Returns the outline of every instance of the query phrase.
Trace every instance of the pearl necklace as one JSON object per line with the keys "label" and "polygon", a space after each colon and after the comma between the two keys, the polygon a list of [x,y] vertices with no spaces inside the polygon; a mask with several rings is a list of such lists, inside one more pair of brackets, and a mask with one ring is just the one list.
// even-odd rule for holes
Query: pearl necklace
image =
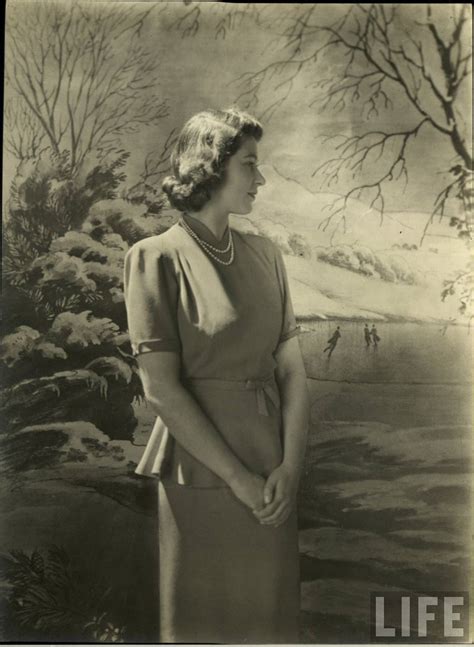
{"label": "pearl necklace", "polygon": [[[224,253],[228,252],[231,246],[231,243],[232,239],[230,234],[229,236],[229,242],[226,248],[222,250],[199,238],[199,239],[203,245],[207,247],[207,248],[219,253]],[[182,221],[185,226],[190,232],[190,233],[195,234],[194,230],[190,230],[190,228],[187,224],[183,217]]]}
{"label": "pearl necklace", "polygon": [[[233,262],[234,256],[234,247],[233,242],[232,231],[229,226],[229,242],[225,250],[221,250],[202,240],[187,224],[182,217],[181,222],[183,227],[188,234],[194,238],[207,254],[211,256],[215,260],[221,264],[228,266]],[[219,253],[226,253],[231,249],[231,255],[228,261],[224,261],[216,256],[214,254],[211,249]]]}

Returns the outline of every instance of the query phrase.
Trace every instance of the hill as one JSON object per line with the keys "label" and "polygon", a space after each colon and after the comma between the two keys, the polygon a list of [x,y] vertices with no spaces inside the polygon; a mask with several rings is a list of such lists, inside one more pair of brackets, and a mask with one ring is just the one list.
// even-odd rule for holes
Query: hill
{"label": "hill", "polygon": [[[434,223],[420,248],[420,242],[429,214],[421,212],[388,212],[382,217],[380,212],[355,199],[349,200],[346,212],[346,222],[337,226],[337,218],[328,224],[331,204],[340,196],[330,193],[313,193],[296,180],[285,176],[274,166],[265,165],[263,172],[267,182],[260,190],[253,212],[247,216],[230,216],[231,225],[237,229],[257,231],[269,236],[279,243],[285,253],[285,258],[296,315],[301,319],[345,318],[418,321],[445,321],[459,318],[456,297],[441,302],[442,282],[467,265],[469,258],[465,244],[456,237],[446,221]],[[367,276],[318,260],[320,252],[341,245],[351,249],[364,248],[376,254],[379,258],[403,264],[417,274],[417,283],[412,285],[400,282],[388,282],[372,276]],[[294,234],[298,235],[308,248],[308,253],[300,255],[291,251],[285,243]]]}

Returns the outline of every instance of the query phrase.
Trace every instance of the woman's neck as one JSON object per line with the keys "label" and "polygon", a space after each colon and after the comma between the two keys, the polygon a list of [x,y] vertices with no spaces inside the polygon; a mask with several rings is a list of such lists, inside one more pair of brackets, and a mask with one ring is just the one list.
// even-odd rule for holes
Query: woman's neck
{"label": "woman's neck", "polygon": [[204,208],[198,212],[186,211],[185,213],[203,223],[214,235],[218,240],[222,239],[229,224],[229,213],[217,213],[214,211],[209,211]]}

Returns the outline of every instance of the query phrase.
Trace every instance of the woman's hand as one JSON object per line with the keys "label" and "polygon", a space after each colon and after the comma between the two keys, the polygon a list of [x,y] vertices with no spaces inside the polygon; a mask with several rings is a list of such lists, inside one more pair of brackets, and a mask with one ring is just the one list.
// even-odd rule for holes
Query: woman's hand
{"label": "woman's hand", "polygon": [[247,470],[243,475],[241,475],[229,484],[232,491],[237,498],[253,511],[259,510],[264,508],[264,493],[265,479],[258,475]]}
{"label": "woman's hand", "polygon": [[258,510],[254,510],[254,514],[261,524],[278,526],[286,521],[296,504],[296,498],[298,486],[298,478],[296,472],[282,463],[270,474],[265,483],[264,490],[264,498],[265,508]]}

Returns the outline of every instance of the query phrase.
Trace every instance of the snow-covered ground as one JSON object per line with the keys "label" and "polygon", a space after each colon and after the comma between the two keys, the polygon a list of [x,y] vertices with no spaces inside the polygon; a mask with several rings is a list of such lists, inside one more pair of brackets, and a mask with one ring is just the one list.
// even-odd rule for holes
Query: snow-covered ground
{"label": "snow-covered ground", "polygon": [[[284,177],[274,166],[265,165],[264,172],[267,182],[260,190],[253,212],[247,216],[231,216],[231,224],[234,228],[270,235],[283,249],[288,248],[292,233],[298,235],[308,249],[304,256],[285,254],[291,292],[297,318],[334,318],[415,321],[446,321],[454,318],[461,322],[456,296],[441,301],[442,282],[467,266],[469,259],[467,245],[457,238],[447,219],[433,222],[420,248],[421,238],[430,214],[418,212],[387,212],[383,215],[354,198],[348,202],[345,224],[338,215],[328,224],[332,204],[339,196],[329,193],[313,193],[293,179]],[[417,284],[394,283],[367,276],[318,260],[318,252],[336,245],[368,249],[382,259],[394,259],[417,274]]]}

